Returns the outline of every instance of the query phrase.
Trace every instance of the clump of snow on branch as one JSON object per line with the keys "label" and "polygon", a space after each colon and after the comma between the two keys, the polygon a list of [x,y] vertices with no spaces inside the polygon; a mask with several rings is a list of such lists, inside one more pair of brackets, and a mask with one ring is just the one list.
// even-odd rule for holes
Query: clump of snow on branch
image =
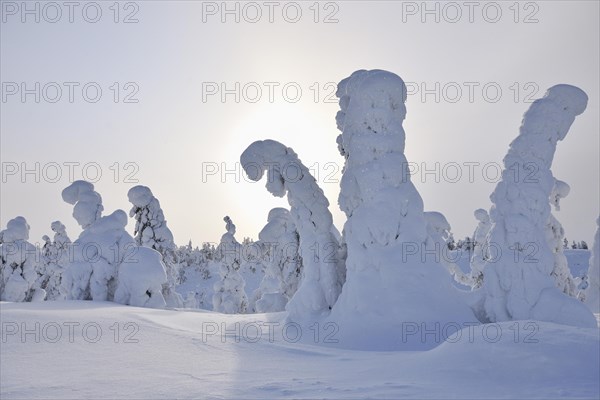
{"label": "clump of snow on branch", "polygon": [[558,141],[563,140],[576,117],[586,109],[587,95],[578,88],[568,85],[558,85],[549,89],[543,98],[536,100],[525,114],[517,138],[511,143],[508,153],[504,159],[504,168],[501,180],[490,197],[493,203],[490,214],[493,225],[489,233],[489,242],[498,246],[501,252],[499,259],[486,263],[484,270],[485,312],[490,322],[523,319],[532,319],[588,327],[597,326],[594,317],[582,303],[566,295],[557,289],[551,274],[554,268],[554,254],[548,244],[545,232],[550,214],[550,201],[555,180],[550,169]]}
{"label": "clump of snow on branch", "polygon": [[452,286],[452,278],[441,263],[425,252],[428,239],[422,199],[411,181],[405,153],[405,135],[402,124],[406,114],[406,85],[397,75],[386,71],[374,70],[356,72],[339,83],[337,93],[340,109],[336,117],[337,127],[343,132],[337,139],[339,151],[346,158],[339,199],[340,207],[348,217],[343,231],[347,249],[347,278],[341,294],[333,309],[330,319],[336,322],[340,329],[341,345],[350,347],[387,349],[396,348],[430,348],[436,345],[417,338],[403,343],[397,338],[403,323],[434,324],[475,322],[473,314]]}
{"label": "clump of snow on branch", "polygon": [[93,184],[86,181],[79,180],[74,182],[69,186],[63,190],[62,195],[63,200],[69,204],[74,205],[73,216],[81,227],[84,229],[88,227],[93,223],[100,218],[103,211],[102,199],[99,193],[95,192]]}
{"label": "clump of snow on branch", "polygon": [[293,150],[276,141],[265,140],[252,143],[242,154],[240,160],[245,172],[252,181],[259,181],[267,171],[266,189],[273,195],[279,197],[286,195],[291,207],[290,211],[299,234],[300,252],[303,262],[303,275],[298,289],[286,307],[292,320],[300,320],[328,314],[338,298],[345,276],[345,269],[339,257],[340,245],[334,233],[333,219],[329,207],[329,202],[308,169],[299,159]]}

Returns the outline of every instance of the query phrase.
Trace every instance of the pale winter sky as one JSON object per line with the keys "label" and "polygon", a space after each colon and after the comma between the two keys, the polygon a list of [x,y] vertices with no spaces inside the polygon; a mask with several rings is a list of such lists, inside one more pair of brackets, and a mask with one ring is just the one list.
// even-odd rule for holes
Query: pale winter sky
{"label": "pale winter sky", "polygon": [[553,168],[554,175],[572,186],[557,215],[570,239],[591,241],[599,211],[599,70],[599,5],[598,1],[468,2],[339,1],[327,2],[223,2],[161,1],[48,3],[1,1],[1,140],[2,182],[0,220],[2,227],[17,214],[26,217],[32,227],[31,242],[51,233],[50,222],[61,219],[73,240],[81,231],[71,216],[72,206],[61,201],[61,191],[74,179],[89,178],[104,198],[105,213],[130,208],[126,191],[137,183],[149,186],[159,199],[177,243],[218,241],[224,230],[223,215],[230,215],[238,227],[238,237],[257,237],[272,206],[287,206],[286,200],[272,198],[262,183],[248,183],[237,163],[244,148],[257,139],[273,138],[293,148],[307,166],[311,166],[331,203],[336,225],[341,229],[345,218],[336,205],[343,160],[337,151],[335,117],[337,110],[334,84],[358,69],[387,69],[406,80],[410,92],[407,103],[407,159],[420,167],[413,179],[427,209],[444,212],[457,238],[472,234],[476,224],[473,213],[476,208],[489,208],[499,166],[531,100],[542,96],[546,88],[558,83],[576,84],[589,94],[588,110],[577,119],[565,140],[558,145]]}

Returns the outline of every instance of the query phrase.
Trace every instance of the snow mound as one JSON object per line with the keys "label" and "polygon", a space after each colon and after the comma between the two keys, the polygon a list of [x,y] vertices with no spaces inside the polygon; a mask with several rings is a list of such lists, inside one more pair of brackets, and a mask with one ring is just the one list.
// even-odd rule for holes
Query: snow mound
{"label": "snow mound", "polygon": [[114,296],[114,301],[122,304],[140,307],[157,308],[164,308],[166,303],[162,293],[162,287],[167,281],[164,264],[162,263],[160,253],[152,249],[144,247],[138,247],[133,255],[120,264],[118,271],[118,284]]}

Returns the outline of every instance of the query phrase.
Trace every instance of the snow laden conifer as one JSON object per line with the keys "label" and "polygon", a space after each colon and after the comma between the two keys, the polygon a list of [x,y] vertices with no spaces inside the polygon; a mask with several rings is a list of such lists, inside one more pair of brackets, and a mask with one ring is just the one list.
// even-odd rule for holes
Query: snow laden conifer
{"label": "snow laden conifer", "polygon": [[248,309],[248,299],[244,289],[245,284],[244,280],[239,271],[241,264],[241,246],[235,238],[236,227],[229,216],[225,216],[224,220],[226,224],[226,233],[222,236],[217,253],[220,260],[220,280],[214,283],[213,307],[214,311],[230,314],[235,314],[246,313]]}
{"label": "snow laden conifer", "polygon": [[265,274],[255,296],[257,300],[255,306],[256,311],[262,313],[283,311],[287,303],[294,295],[300,282],[302,270],[302,266],[298,251],[299,247],[299,236],[292,218],[288,210],[283,208],[275,208],[269,211],[268,222],[258,235],[267,256]]}
{"label": "snow laden conifer", "polygon": [[279,197],[286,195],[291,208],[290,212],[299,235],[300,254],[303,261],[303,275],[298,289],[286,307],[292,320],[310,319],[319,316],[328,315],[338,297],[345,278],[345,269],[340,258],[340,244],[334,233],[333,220],[328,201],[312,175],[293,150],[276,141],[266,140],[252,143],[243,153],[240,159],[243,169],[251,180],[258,182],[267,171],[266,189],[273,195]]}
{"label": "snow laden conifer", "polygon": [[172,307],[183,307],[183,299],[175,291],[175,286],[181,283],[181,270],[177,255],[177,247],[174,242],[173,235],[168,226],[159,202],[148,187],[140,185],[131,188],[128,192],[128,198],[133,206],[130,211],[129,215],[135,219],[134,238],[138,246],[144,246],[155,250],[160,253],[166,269],[167,282],[163,290],[163,294],[167,300],[167,304]]}
{"label": "snow laden conifer", "polygon": [[489,259],[490,255],[489,253],[490,249],[489,243],[487,241],[487,236],[491,228],[491,224],[488,212],[484,209],[478,209],[473,213],[478,222],[478,225],[475,230],[473,236],[473,241],[474,243],[472,256],[470,260],[471,274],[471,280],[473,289],[477,289],[481,287],[483,283],[483,268],[487,259]]}
{"label": "snow laden conifer", "polygon": [[166,282],[166,277],[159,253],[151,249],[137,246],[133,238],[126,232],[127,214],[121,210],[116,210],[112,214],[102,217],[103,207],[101,197],[95,190],[91,183],[84,181],[76,181],[62,191],[63,200],[74,205],[73,215],[83,230],[78,238],[72,245],[72,261],[65,270],[61,282],[61,295],[68,300],[80,300],[113,301],[128,305],[158,308],[164,307],[165,302],[161,292],[162,285]]}
{"label": "snow laden conifer", "polygon": [[46,292],[35,285],[41,275],[38,273],[40,258],[38,250],[35,246],[28,242],[30,227],[24,217],[20,216],[8,221],[6,229],[0,231],[0,300],[4,301],[19,302],[37,300],[44,300]]}
{"label": "snow laden conifer", "polygon": [[563,140],[576,117],[586,109],[587,95],[578,88],[568,85],[557,85],[550,88],[542,98],[533,102],[523,118],[519,134],[510,145],[508,153],[503,160],[504,166],[501,179],[490,197],[493,204],[490,213],[492,227],[489,233],[489,242],[497,245],[501,255],[493,262],[487,262],[484,268],[484,310],[488,320],[493,322],[510,320],[531,319],[587,327],[597,326],[594,317],[582,303],[566,295],[557,289],[551,274],[554,269],[554,254],[548,244],[545,232],[550,214],[550,204],[549,199],[556,181],[550,170],[558,141]]}
{"label": "snow laden conifer", "polygon": [[347,218],[343,233],[347,248],[347,278],[341,294],[329,318],[339,326],[340,344],[346,347],[381,349],[404,348],[408,349],[431,348],[438,344],[433,340],[421,340],[421,335],[414,335],[403,341],[398,336],[406,324],[432,329],[437,324],[442,326],[448,322],[459,324],[476,321],[473,314],[452,286],[452,278],[434,255],[425,253],[428,237],[422,199],[410,179],[408,164],[404,154],[405,136],[402,124],[406,114],[406,87],[400,76],[381,70],[366,71],[357,71],[339,83],[337,93],[340,109],[336,117],[338,129],[342,132],[337,139],[338,147],[345,160],[339,203]]}
{"label": "snow laden conifer", "polygon": [[436,261],[442,264],[453,277],[456,282],[466,286],[471,286],[472,282],[471,278],[463,273],[460,268],[455,262],[454,258],[449,251],[448,242],[452,236],[451,231],[451,227],[444,215],[439,212],[431,211],[429,212],[424,212],[428,236],[425,248],[427,253],[434,256]]}
{"label": "snow laden conifer", "polygon": [[597,227],[589,261],[588,278],[588,285],[583,294],[584,303],[595,313],[600,313],[600,216],[596,221]]}
{"label": "snow laden conifer", "polygon": [[48,236],[44,235],[43,239],[45,243],[41,251],[41,256],[43,268],[42,275],[39,279],[39,286],[47,292],[46,300],[57,300],[62,299],[60,292],[60,286],[63,273],[69,262],[71,251],[71,240],[67,234],[65,225],[59,221],[55,221],[51,223],[51,228],[54,233],[52,241]]}
{"label": "snow laden conifer", "polygon": [[[557,288],[564,293],[572,297],[576,297],[578,293],[578,288],[569,268],[567,259],[563,252],[565,233],[561,224],[551,211],[548,217],[546,228],[546,236],[548,244],[554,256],[554,266],[551,274],[555,281]],[[560,200],[569,194],[570,188],[568,184],[560,180],[556,180],[550,196],[550,202],[556,211],[560,211]]]}

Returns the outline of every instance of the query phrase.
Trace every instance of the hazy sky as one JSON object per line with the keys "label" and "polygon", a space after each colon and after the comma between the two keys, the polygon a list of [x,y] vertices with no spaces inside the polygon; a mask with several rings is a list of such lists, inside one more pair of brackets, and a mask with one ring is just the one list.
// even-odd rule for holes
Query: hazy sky
{"label": "hazy sky", "polygon": [[272,138],[292,147],[307,166],[311,166],[330,203],[336,225],[341,229],[345,219],[337,204],[343,159],[337,151],[335,84],[357,69],[386,69],[398,74],[408,83],[406,157],[420,168],[412,178],[428,209],[445,213],[456,237],[471,235],[476,225],[473,210],[488,207],[500,164],[531,100],[542,96],[547,88],[560,82],[578,85],[590,95],[587,111],[577,118],[565,140],[559,143],[553,166],[554,176],[569,183],[572,189],[557,215],[570,239],[591,241],[599,211],[599,85],[599,5],[598,1],[470,2],[337,1],[333,2],[193,2],[189,1],[79,2],[26,2],[3,1],[0,45],[2,96],[0,120],[2,175],[0,222],[2,227],[17,214],[26,217],[32,228],[30,241],[39,241],[43,234],[51,234],[50,223],[57,219],[66,224],[72,240],[81,232],[71,215],[72,207],[61,200],[61,191],[73,178],[94,180],[107,214],[119,208],[129,210],[127,190],[137,183],[149,186],[161,203],[177,243],[218,241],[224,230],[223,215],[230,215],[238,227],[238,237],[257,237],[272,206],[287,206],[287,200],[273,198],[260,183],[247,182],[238,163],[240,153],[254,140]]}

